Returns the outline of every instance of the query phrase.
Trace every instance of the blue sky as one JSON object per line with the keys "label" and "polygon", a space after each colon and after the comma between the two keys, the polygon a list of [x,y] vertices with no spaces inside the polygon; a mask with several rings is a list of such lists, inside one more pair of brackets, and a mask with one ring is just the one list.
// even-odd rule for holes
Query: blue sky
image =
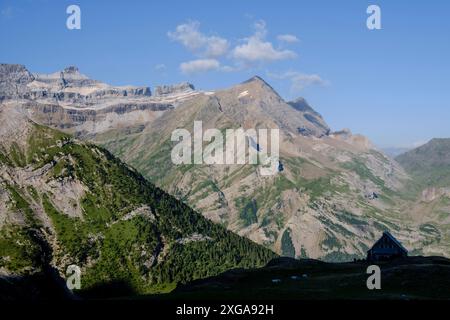
{"label": "blue sky", "polygon": [[[242,81],[256,74],[264,78],[286,99],[304,96],[316,110],[322,114],[333,130],[349,128],[354,132],[366,135],[379,146],[412,146],[436,137],[450,137],[450,36],[450,1],[351,1],[124,1],[18,1],[0,0],[0,62],[25,64],[31,72],[51,73],[72,64],[78,66],[81,72],[93,78],[116,85],[154,85],[187,81],[205,90],[227,87]],[[366,9],[371,3],[381,7],[382,30],[368,30],[366,26]],[[66,9],[71,3],[81,7],[81,30],[67,30],[66,25]]]}

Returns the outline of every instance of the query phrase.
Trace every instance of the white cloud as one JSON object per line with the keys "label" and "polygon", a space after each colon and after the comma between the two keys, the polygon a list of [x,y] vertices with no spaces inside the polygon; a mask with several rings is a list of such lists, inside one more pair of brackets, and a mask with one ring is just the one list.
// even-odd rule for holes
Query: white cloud
{"label": "white cloud", "polygon": [[244,39],[245,43],[234,48],[231,56],[240,62],[248,63],[263,62],[269,62],[279,60],[291,59],[297,56],[295,52],[288,50],[278,50],[273,47],[272,43],[265,40],[267,32],[265,21],[260,20],[254,24],[255,32],[253,35],[248,38]]}
{"label": "white cloud", "polygon": [[296,92],[303,90],[305,87],[313,85],[321,85],[323,86],[328,85],[328,81],[322,79],[319,75],[315,74],[307,74],[295,71],[287,71],[287,72],[280,74],[269,73],[268,75],[272,77],[272,78],[284,80],[285,78],[291,82],[291,91]]}
{"label": "white cloud", "polygon": [[229,45],[228,40],[217,36],[207,36],[199,31],[200,23],[197,21],[190,21],[190,22],[183,24],[177,26],[175,32],[168,32],[169,38],[179,42],[195,54],[202,57],[215,58],[222,56],[228,51]]}
{"label": "white cloud", "polygon": [[[253,34],[246,38],[242,39],[231,48],[230,41],[217,35],[206,35],[200,31],[200,23],[197,21],[191,21],[178,25],[174,31],[169,31],[167,34],[170,39],[180,43],[194,55],[195,59],[181,63],[180,68],[181,72],[185,74],[191,74],[211,71],[232,72],[247,69],[277,61],[296,58],[297,54],[293,51],[278,47],[274,47],[273,43],[267,40],[268,31],[264,20],[258,20],[253,25],[254,30]],[[283,43],[291,43],[299,41],[297,37],[291,34],[282,34],[277,37],[280,44]],[[297,75],[296,87],[300,86],[300,83],[315,83],[319,81],[318,79],[299,79],[302,77]]]}
{"label": "white cloud", "polygon": [[196,59],[198,60],[187,61],[189,62],[184,62],[180,64],[180,69],[182,73],[187,74],[192,74],[205,72],[209,71],[218,70],[221,68],[220,62],[215,59]]}
{"label": "white cloud", "polygon": [[295,35],[287,34],[281,34],[283,35],[278,35],[277,38],[279,41],[289,43],[294,43],[299,42],[299,40]]}
{"label": "white cloud", "polygon": [[154,66],[155,70],[162,71],[166,69],[166,65],[164,64],[158,64]]}
{"label": "white cloud", "polygon": [[295,53],[289,50],[283,50],[279,51],[273,48],[272,43],[263,41],[261,39],[254,37],[249,38],[247,43],[236,47],[233,51],[233,57],[238,60],[242,60],[248,62],[266,62],[279,60],[290,59],[296,57]]}

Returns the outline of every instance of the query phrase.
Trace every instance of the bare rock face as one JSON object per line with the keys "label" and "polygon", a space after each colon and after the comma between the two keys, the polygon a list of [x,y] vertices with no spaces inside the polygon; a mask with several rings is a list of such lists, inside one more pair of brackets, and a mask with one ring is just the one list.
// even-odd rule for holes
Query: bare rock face
{"label": "bare rock face", "polygon": [[[305,99],[301,97],[297,99],[287,103],[295,109],[303,113],[303,117],[312,124],[326,131],[323,133],[328,136],[330,129],[320,114],[313,109],[307,102]],[[311,135],[315,133],[311,130],[303,127],[299,127],[298,132],[304,135]]]}
{"label": "bare rock face", "polygon": [[242,83],[227,89],[218,91],[214,94],[224,113],[231,117],[235,122],[244,126],[259,123],[267,128],[278,128],[282,130],[287,134],[296,135],[299,133],[308,136],[320,137],[328,134],[329,130],[328,126],[318,113],[311,108],[307,111],[294,108],[291,103],[287,103],[268,83],[258,76],[255,76]]}
{"label": "bare rock face", "polygon": [[17,64],[0,64],[0,101],[10,98],[15,98],[24,96],[28,91],[26,85],[33,81],[34,81],[34,77],[23,65]]}
{"label": "bare rock face", "polygon": [[179,102],[198,94],[194,89],[193,85],[187,83],[171,86],[157,87],[158,96],[152,96],[151,88],[144,86],[112,86],[89,77],[81,73],[77,67],[70,66],[60,71],[48,74],[31,74],[23,65],[7,64],[0,64],[0,102],[14,99],[32,119],[38,123],[50,126],[67,131],[81,137],[95,135],[106,131],[131,127],[140,127],[151,122],[165,111],[174,108]]}
{"label": "bare rock face", "polygon": [[60,84],[60,88],[62,89],[66,87],[78,87],[91,86],[95,85],[99,83],[98,81],[89,79],[87,76],[83,75],[79,72],[78,68],[74,66],[70,66],[61,71],[59,76],[58,83]]}
{"label": "bare rock face", "polygon": [[30,87],[34,99],[53,98],[59,101],[66,101],[83,105],[91,103],[99,103],[99,100],[111,98],[112,99],[123,97],[151,96],[151,91],[149,87],[136,87],[132,86],[118,87],[113,87],[99,81],[91,79],[79,72],[78,68],[74,66],[69,66],[62,71],[49,74],[34,74],[36,81]]}
{"label": "bare rock face", "polygon": [[164,96],[182,93],[194,91],[195,89],[194,85],[193,85],[189,83],[185,82],[180,84],[172,85],[167,85],[157,86],[155,89],[155,96]]}

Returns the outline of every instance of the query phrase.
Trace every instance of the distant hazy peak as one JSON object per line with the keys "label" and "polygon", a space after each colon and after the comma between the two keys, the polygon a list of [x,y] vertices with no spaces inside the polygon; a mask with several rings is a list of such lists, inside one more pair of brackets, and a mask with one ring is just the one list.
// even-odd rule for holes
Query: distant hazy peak
{"label": "distant hazy peak", "polygon": [[435,144],[448,143],[446,144],[450,143],[450,138],[433,138],[427,143],[431,144]]}
{"label": "distant hazy peak", "polygon": [[[423,190],[423,195],[424,199],[434,199],[443,194],[448,194],[450,183],[450,138],[434,138],[427,143],[396,157],[395,160],[409,173],[415,178],[415,182],[419,184]],[[436,191],[432,189],[436,187]]]}
{"label": "distant hazy peak", "polygon": [[88,80],[88,79],[93,82],[99,82],[99,81],[91,79],[87,76],[79,72],[79,71],[78,67],[74,66],[68,66],[62,70],[47,74],[45,73],[34,73],[34,75],[37,80],[48,81],[52,79],[54,80],[57,79],[65,79],[84,80]]}
{"label": "distant hazy peak", "polygon": [[[433,138],[428,142],[416,148],[399,155],[396,159],[401,161],[406,160],[412,160],[414,157],[414,160],[420,162],[424,160],[431,161],[444,160],[445,163],[450,163],[450,157],[449,159],[450,151],[450,138]],[[415,157],[424,157],[419,159],[419,158],[415,159]]]}

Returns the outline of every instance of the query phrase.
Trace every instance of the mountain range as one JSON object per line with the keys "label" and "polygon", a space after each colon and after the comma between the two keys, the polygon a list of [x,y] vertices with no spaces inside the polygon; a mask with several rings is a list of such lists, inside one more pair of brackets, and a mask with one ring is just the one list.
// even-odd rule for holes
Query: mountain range
{"label": "mountain range", "polygon": [[[88,78],[74,66],[49,75],[31,73],[22,65],[1,64],[0,69],[0,102],[4,120],[0,132],[8,143],[2,143],[2,168],[28,168],[33,157],[24,159],[23,154],[28,154],[30,145],[20,145],[37,134],[23,136],[13,128],[23,125],[16,118],[26,119],[32,128],[51,132],[92,153],[95,163],[104,156],[104,167],[111,161],[127,169],[133,180],[143,181],[178,205],[187,216],[193,215],[211,228],[227,228],[226,238],[236,234],[253,241],[245,242],[249,252],[258,252],[258,259],[244,260],[247,266],[260,264],[272,254],[257,246],[255,242],[281,255],[299,258],[317,258],[328,261],[344,261],[362,257],[383,231],[389,230],[414,254],[450,256],[448,172],[447,153],[450,149],[445,140],[433,140],[428,144],[392,159],[376,148],[366,137],[352,133],[349,129],[332,131],[323,117],[302,98],[286,102],[267,82],[257,76],[229,88],[212,91],[199,91],[190,83],[159,86],[152,91],[149,87],[116,87]],[[260,165],[239,164],[229,165],[174,165],[171,160],[171,132],[182,127],[192,133],[194,121],[202,121],[204,129],[280,129],[280,171],[272,176],[262,176],[259,172]],[[36,212],[45,212],[43,205],[47,203],[47,211],[60,213],[66,219],[88,219],[90,214],[99,215],[101,228],[87,231],[86,235],[106,232],[104,224],[110,224],[138,210],[145,202],[142,198],[132,206],[108,208],[104,211],[95,209],[95,199],[89,199],[86,210],[82,200],[89,192],[106,195],[99,206],[114,204],[105,191],[111,185],[100,178],[97,185],[90,185],[81,173],[67,192],[54,192],[52,199],[50,187],[40,192],[41,205]],[[35,147],[31,142],[31,148],[38,158],[52,159],[55,167],[62,159],[67,172],[72,172],[79,163],[71,163],[72,152],[53,151],[54,146]],[[217,239],[200,228],[170,237],[171,241],[192,237],[196,239]],[[16,191],[18,195],[31,205],[32,194]],[[14,180],[18,188],[26,189],[26,175],[21,173],[25,180]],[[120,185],[115,194],[128,194],[128,187]],[[2,192],[6,204],[14,191]],[[52,214],[42,214],[53,228]],[[94,176],[99,167],[83,168]],[[188,274],[185,279],[199,278],[205,274]],[[2,218],[11,206],[0,210]],[[195,212],[200,212],[206,220],[197,217]],[[153,194],[154,207],[159,202]],[[97,264],[84,260],[88,266]]]}

